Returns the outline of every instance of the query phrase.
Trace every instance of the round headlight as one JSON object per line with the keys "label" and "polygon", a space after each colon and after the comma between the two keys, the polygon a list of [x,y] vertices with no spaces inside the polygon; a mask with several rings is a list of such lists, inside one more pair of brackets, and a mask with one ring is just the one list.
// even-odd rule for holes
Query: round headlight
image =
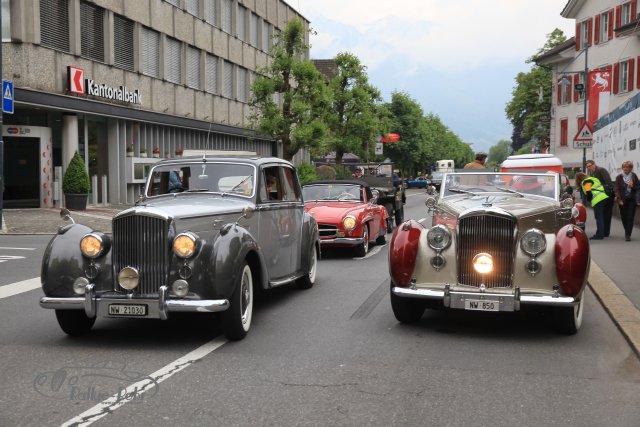
{"label": "round headlight", "polygon": [[428,208],[432,208],[435,207],[436,203],[436,198],[434,197],[429,197],[425,200],[425,204]]}
{"label": "round headlight", "polygon": [[344,218],[342,222],[344,227],[346,231],[351,231],[355,229],[357,222],[355,218],[351,216],[348,216]]}
{"label": "round headlight", "polygon": [[491,272],[493,268],[493,260],[491,255],[486,253],[478,253],[473,259],[473,266],[476,271],[481,274],[486,274]]}
{"label": "round headlight", "polygon": [[191,233],[181,233],[174,239],[173,246],[174,253],[181,258],[187,258],[191,257],[195,253],[196,247],[196,236]]}
{"label": "round headlight", "polygon": [[531,229],[524,233],[520,241],[521,245],[521,249],[527,254],[531,256],[536,256],[546,250],[546,239],[544,234],[539,230],[535,229]]}
{"label": "round headlight", "polygon": [[89,283],[89,280],[83,277],[79,277],[74,281],[73,286],[73,291],[78,295],[84,295],[86,291],[86,287]]}
{"label": "round headlight", "polygon": [[571,210],[571,214],[573,218],[577,218],[580,214],[579,209],[577,207],[573,206]]}
{"label": "round headlight", "polygon": [[172,287],[173,294],[177,297],[181,298],[187,295],[189,291],[189,286],[187,281],[180,279],[173,282]]}
{"label": "round headlight", "polygon": [[93,259],[98,257],[102,254],[104,247],[102,238],[99,235],[92,233],[86,235],[81,239],[80,244],[81,251],[83,255],[89,258]]}
{"label": "round headlight", "polygon": [[451,233],[445,226],[441,225],[436,225],[427,232],[427,240],[428,244],[432,249],[437,250],[441,250],[445,249],[450,245],[451,241]]}
{"label": "round headlight", "polygon": [[139,273],[135,268],[131,267],[125,267],[119,272],[118,277],[118,282],[121,287],[127,290],[131,290],[135,288],[139,283]]}
{"label": "round headlight", "polygon": [[561,206],[564,208],[569,208],[573,207],[574,203],[574,202],[572,198],[566,198],[561,201]]}

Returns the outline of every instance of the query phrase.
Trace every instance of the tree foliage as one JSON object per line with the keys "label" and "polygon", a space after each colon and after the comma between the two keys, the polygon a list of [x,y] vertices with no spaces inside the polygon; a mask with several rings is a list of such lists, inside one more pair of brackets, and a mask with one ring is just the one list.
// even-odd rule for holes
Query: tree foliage
{"label": "tree foliage", "polygon": [[254,129],[282,143],[284,159],[290,160],[302,147],[317,148],[322,144],[326,133],[326,124],[322,117],[328,102],[326,85],[323,77],[311,61],[303,59],[307,46],[305,42],[306,29],[302,21],[296,18],[288,21],[284,29],[274,41],[274,45],[270,51],[270,65],[260,70],[252,85],[252,96],[250,102],[252,111],[250,119]]}
{"label": "tree foliage", "polygon": [[515,79],[516,85],[512,92],[512,98],[506,106],[505,111],[507,117],[514,127],[512,142],[513,149],[517,150],[530,141],[542,141],[548,137],[550,133],[551,92],[552,72],[551,66],[535,64],[535,58],[564,42],[566,38],[562,31],[556,28],[548,35],[544,46],[538,50],[535,55],[527,59],[526,63],[534,63],[530,71],[518,73]]}
{"label": "tree foliage", "polygon": [[62,188],[64,193],[71,194],[88,194],[90,190],[90,179],[84,161],[77,150],[69,163],[63,177]]}
{"label": "tree foliage", "polygon": [[493,166],[499,166],[511,153],[512,149],[510,140],[502,140],[490,148],[488,155],[488,163]]}

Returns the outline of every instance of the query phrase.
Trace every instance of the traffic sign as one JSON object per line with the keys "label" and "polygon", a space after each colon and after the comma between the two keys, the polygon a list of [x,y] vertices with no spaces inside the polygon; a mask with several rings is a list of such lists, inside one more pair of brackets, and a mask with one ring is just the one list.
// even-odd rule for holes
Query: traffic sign
{"label": "traffic sign", "polygon": [[589,122],[584,122],[582,126],[577,133],[574,138],[574,141],[581,141],[585,142],[592,141],[593,137],[593,133],[591,128],[588,123]]}
{"label": "traffic sign", "polygon": [[4,113],[13,114],[14,112],[14,89],[13,82],[4,80],[2,82],[2,91],[3,97],[2,108]]}

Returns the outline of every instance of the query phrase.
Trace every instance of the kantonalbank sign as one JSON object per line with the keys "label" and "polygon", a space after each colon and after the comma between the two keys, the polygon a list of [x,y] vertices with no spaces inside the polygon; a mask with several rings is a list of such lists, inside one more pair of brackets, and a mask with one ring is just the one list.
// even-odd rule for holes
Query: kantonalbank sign
{"label": "kantonalbank sign", "polygon": [[67,66],[67,84],[69,92],[76,94],[90,95],[134,104],[142,104],[141,95],[137,89],[130,91],[126,86],[112,87],[105,84],[96,83],[93,79],[85,78],[83,69],[77,67]]}

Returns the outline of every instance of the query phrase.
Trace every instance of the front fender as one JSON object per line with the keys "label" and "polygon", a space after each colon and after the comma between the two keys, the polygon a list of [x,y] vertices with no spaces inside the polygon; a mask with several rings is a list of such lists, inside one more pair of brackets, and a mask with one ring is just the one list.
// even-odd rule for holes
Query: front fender
{"label": "front fender", "polygon": [[301,249],[300,253],[302,258],[300,263],[301,267],[301,272],[305,272],[309,271],[311,255],[311,250],[315,247],[318,252],[318,257],[320,257],[320,248],[319,229],[316,220],[310,215],[305,212],[304,216],[303,216]]}
{"label": "front fender", "polygon": [[559,285],[564,294],[570,296],[577,296],[581,293],[585,286],[588,278],[590,267],[590,248],[588,239],[586,233],[579,227],[572,224],[568,224],[561,228],[557,233],[555,246],[556,268],[556,273]]}
{"label": "front fender", "polygon": [[421,224],[414,220],[410,220],[395,228],[391,239],[389,255],[389,267],[392,283],[397,286],[404,287],[409,285],[415,268],[421,233],[424,228]]}

